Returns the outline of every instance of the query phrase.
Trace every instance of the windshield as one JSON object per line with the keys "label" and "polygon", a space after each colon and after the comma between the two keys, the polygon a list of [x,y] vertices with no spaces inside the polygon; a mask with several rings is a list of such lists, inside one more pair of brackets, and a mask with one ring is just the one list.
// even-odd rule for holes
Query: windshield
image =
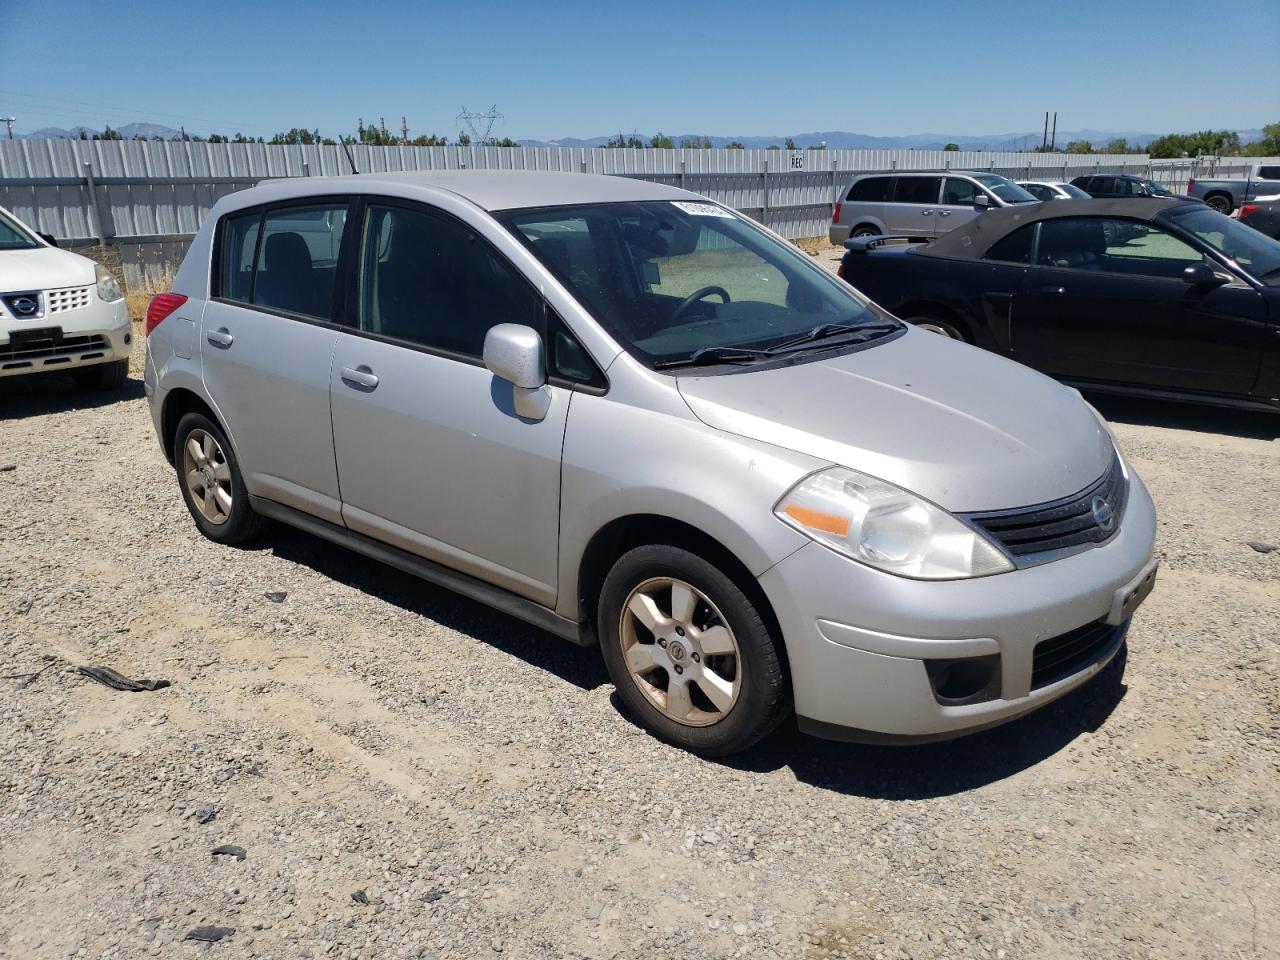
{"label": "windshield", "polygon": [[1009,203],[1037,202],[1037,198],[1016,183],[1001,176],[990,174],[976,175],[975,179],[1002,200]]}
{"label": "windshield", "polygon": [[1142,180],[1141,183],[1151,195],[1163,197],[1178,197],[1179,195],[1175,194],[1155,181],[1147,180]]}
{"label": "windshield", "polygon": [[1056,186],[1072,198],[1089,199],[1092,197],[1086,191],[1070,183],[1061,183]]}
{"label": "windshield", "polygon": [[1202,241],[1238,264],[1254,277],[1269,284],[1280,285],[1280,242],[1250,227],[1206,207],[1186,205],[1190,208],[1169,220],[1183,230],[1192,233]]}
{"label": "windshield", "polygon": [[848,287],[800,254],[724,208],[708,202],[643,201],[511,210],[496,215],[628,351],[650,366],[669,366],[681,361],[724,362],[726,347],[739,349],[733,360],[760,359],[747,352],[766,350],[817,332],[812,343],[858,334],[832,325],[865,327],[865,335],[883,336],[901,326],[864,303]]}
{"label": "windshield", "polygon": [[4,212],[0,210],[0,250],[32,249],[39,246],[30,235],[19,223]]}

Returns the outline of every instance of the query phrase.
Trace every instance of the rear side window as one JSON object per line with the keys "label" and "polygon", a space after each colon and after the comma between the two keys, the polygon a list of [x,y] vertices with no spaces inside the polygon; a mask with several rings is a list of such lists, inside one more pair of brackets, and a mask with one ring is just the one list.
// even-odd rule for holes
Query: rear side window
{"label": "rear side window", "polygon": [[[360,276],[360,330],[479,360],[488,328],[503,322],[542,327],[541,299],[532,288],[489,244],[458,220],[422,209],[369,204],[363,229]],[[566,366],[573,366],[572,358],[564,355]]]}
{"label": "rear side window", "polygon": [[853,184],[846,199],[850,201],[873,202],[884,202],[888,200],[891,192],[892,177],[870,177],[861,179]]}
{"label": "rear side window", "polygon": [[1029,264],[1031,260],[1031,254],[1036,224],[1028,224],[1014,231],[1003,238],[991,247],[983,259],[1017,263]]}
{"label": "rear side window", "polygon": [[220,296],[227,299],[250,302],[253,267],[262,216],[260,210],[251,214],[228,218],[224,221],[221,254]]}
{"label": "rear side window", "polygon": [[322,319],[331,319],[338,257],[348,206],[344,203],[267,210],[262,226],[251,298],[253,304]]}
{"label": "rear side window", "polygon": [[901,176],[898,180],[894,196],[894,202],[901,203],[924,204],[934,204],[938,203],[942,177],[917,177]]}
{"label": "rear side window", "polygon": [[1274,180],[1280,180],[1280,166],[1259,166],[1258,175],[1259,179]]}
{"label": "rear side window", "polygon": [[221,235],[218,297],[323,320],[332,319],[337,264],[347,213],[346,201],[311,205],[282,207],[225,218]]}
{"label": "rear side window", "polygon": [[1116,188],[1116,182],[1114,177],[1094,177],[1091,181],[1089,192],[1094,193],[1111,194],[1115,192]]}

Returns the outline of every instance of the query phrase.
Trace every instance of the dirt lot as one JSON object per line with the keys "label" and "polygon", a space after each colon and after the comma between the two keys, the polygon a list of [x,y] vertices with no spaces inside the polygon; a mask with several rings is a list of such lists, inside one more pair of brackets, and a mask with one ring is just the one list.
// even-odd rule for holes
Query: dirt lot
{"label": "dirt lot", "polygon": [[[1030,718],[959,742],[901,750],[825,744],[786,729],[733,763],[705,762],[656,743],[619,713],[598,655],[285,528],[251,549],[224,549],[198,537],[158,450],[136,379],[123,396],[87,399],[65,382],[0,384],[0,469],[0,537],[0,658],[8,675],[52,667],[33,681],[0,680],[0,957],[591,957],[1114,958],[1279,956],[1280,552],[1256,553],[1245,541],[1280,542],[1280,418],[1099,400],[1160,507],[1161,581],[1131,630],[1129,657],[1078,693]],[[130,676],[171,680],[160,692],[119,693],[69,672],[69,664],[106,664]],[[235,929],[218,943],[182,942],[204,924]],[[246,859],[211,852],[224,843],[243,847]]]}

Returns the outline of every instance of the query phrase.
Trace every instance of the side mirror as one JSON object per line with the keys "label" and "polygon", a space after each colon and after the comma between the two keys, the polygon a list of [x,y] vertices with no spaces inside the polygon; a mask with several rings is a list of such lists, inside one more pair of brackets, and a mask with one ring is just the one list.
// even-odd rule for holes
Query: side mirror
{"label": "side mirror", "polygon": [[486,335],[483,348],[483,361],[486,367],[495,377],[512,385],[515,413],[524,419],[540,420],[545,417],[550,405],[550,390],[546,385],[544,344],[537,331],[526,325],[503,323],[490,328]]}
{"label": "side mirror", "polygon": [[973,206],[980,210],[988,209],[991,205],[991,198],[985,194],[977,194],[973,200]]}
{"label": "side mirror", "polygon": [[1193,286],[1209,287],[1222,285],[1228,282],[1228,278],[1224,277],[1216,272],[1208,263],[1201,261],[1187,265],[1184,269],[1182,275],[1184,281]]}
{"label": "side mirror", "polygon": [[46,243],[53,247],[58,247],[59,245],[57,239],[49,233],[38,233],[37,235]]}

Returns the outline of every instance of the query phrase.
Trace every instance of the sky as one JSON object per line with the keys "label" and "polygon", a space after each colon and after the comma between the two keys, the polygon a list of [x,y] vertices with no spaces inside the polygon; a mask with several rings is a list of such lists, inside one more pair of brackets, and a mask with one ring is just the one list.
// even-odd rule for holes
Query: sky
{"label": "sky", "polygon": [[398,2],[237,0],[89,3],[72,0],[0,0],[0,116],[16,116],[15,130],[151,121],[196,132],[264,136],[299,125],[334,136],[383,117],[391,128],[407,117],[411,137],[425,132],[457,137],[461,107],[502,112],[493,134],[526,140],[600,136],[616,132],[767,136],[836,129],[889,137],[920,133],[990,134],[1039,130],[1046,109],[1059,111],[1058,129],[1161,132],[1213,128],[1252,128],[1280,120],[1280,0],[1235,0],[1227,6],[1182,0],[1044,3],[845,0],[824,5],[736,0],[730,2],[473,0]]}

